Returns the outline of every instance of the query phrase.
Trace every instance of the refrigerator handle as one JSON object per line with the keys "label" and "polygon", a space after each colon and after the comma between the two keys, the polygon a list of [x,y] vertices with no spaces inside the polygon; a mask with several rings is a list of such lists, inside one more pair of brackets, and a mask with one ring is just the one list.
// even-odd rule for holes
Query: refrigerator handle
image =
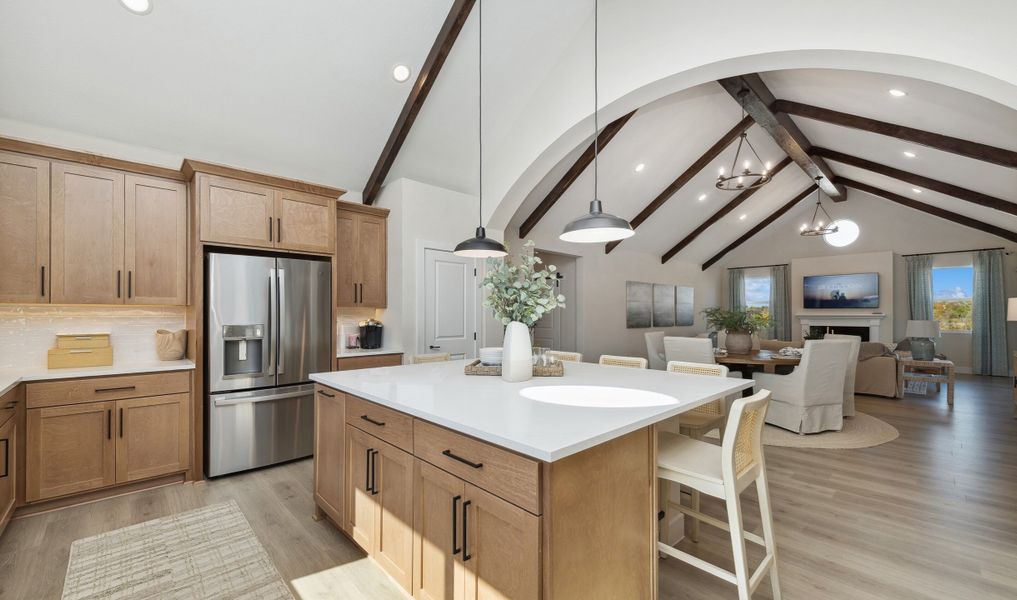
{"label": "refrigerator handle", "polygon": [[286,300],[285,269],[279,268],[277,271],[278,280],[277,287],[277,294],[278,310],[277,314],[279,325],[279,329],[276,344],[278,349],[277,368],[278,375],[285,374],[285,361],[284,340],[288,341],[289,333],[286,325],[288,321],[284,316],[286,313]]}
{"label": "refrigerator handle", "polygon": [[267,356],[268,365],[267,374],[272,376],[276,376],[276,357],[278,342],[278,337],[275,331],[276,323],[279,312],[277,311],[276,298],[277,291],[275,269],[269,269],[269,307],[267,321],[266,333],[269,339],[269,344]]}

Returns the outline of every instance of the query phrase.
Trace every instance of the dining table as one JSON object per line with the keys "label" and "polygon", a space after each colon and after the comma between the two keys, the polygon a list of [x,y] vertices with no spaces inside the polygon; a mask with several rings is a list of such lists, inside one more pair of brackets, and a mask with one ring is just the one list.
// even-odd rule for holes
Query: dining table
{"label": "dining table", "polygon": [[[779,353],[767,350],[755,350],[749,353],[743,354],[728,353],[715,355],[715,359],[717,363],[730,367],[739,366],[746,366],[761,367],[764,373],[776,373],[776,366],[797,366],[802,358],[798,356],[786,356]],[[744,374],[748,369],[743,369]]]}

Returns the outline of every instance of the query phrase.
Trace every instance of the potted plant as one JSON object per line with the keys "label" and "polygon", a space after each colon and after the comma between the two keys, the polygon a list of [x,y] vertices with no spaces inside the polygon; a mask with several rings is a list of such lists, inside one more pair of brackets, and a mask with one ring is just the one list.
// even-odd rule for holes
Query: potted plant
{"label": "potted plant", "polygon": [[728,351],[734,354],[748,354],[752,348],[752,334],[770,325],[770,318],[767,310],[762,308],[748,308],[741,310],[727,310],[720,307],[713,307],[704,310],[704,315],[709,326],[719,331],[725,331],[727,335],[725,344]]}
{"label": "potted plant", "polygon": [[483,285],[487,293],[483,303],[505,327],[505,336],[503,346],[502,377],[507,381],[524,381],[532,377],[532,355],[531,330],[542,317],[553,309],[565,307],[565,297],[557,292],[554,275],[558,269],[553,265],[542,266],[542,260],[532,254],[533,240],[527,240],[523,245],[524,252],[519,256],[519,264],[514,263],[511,256],[499,259],[487,259],[487,268],[483,280]]}

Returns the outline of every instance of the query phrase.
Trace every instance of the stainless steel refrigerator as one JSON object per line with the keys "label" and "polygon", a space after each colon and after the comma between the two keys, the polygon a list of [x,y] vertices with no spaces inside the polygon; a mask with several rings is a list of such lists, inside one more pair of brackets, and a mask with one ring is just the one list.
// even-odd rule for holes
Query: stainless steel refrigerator
{"label": "stainless steel refrigerator", "polygon": [[207,409],[206,471],[209,476],[217,476],[309,456],[313,451],[314,386],[309,381],[310,373],[331,371],[330,341],[332,333],[330,263],[317,260],[218,253],[207,254],[206,305]]}

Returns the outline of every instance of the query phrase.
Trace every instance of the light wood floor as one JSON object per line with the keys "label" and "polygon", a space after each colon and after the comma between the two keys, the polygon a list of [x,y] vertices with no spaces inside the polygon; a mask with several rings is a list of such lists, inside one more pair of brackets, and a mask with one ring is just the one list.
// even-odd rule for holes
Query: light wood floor
{"label": "light wood floor", "polygon": [[[774,505],[782,588],[786,600],[1017,599],[1017,421],[1013,420],[1009,379],[959,377],[955,407],[948,410],[944,396],[899,400],[859,397],[858,409],[892,423],[902,436],[890,444],[866,450],[806,450],[766,447]],[[388,600],[404,596],[353,544],[327,524],[311,520],[311,461],[301,462],[195,485],[177,485],[14,521],[0,540],[0,600],[58,600],[72,540],[202,506],[235,498],[266,549],[299,599]],[[661,562],[661,599],[736,599],[734,587],[672,559]],[[725,534],[704,525],[698,545],[683,541],[682,548],[730,567],[730,543]],[[753,491],[744,495],[749,528],[759,531]],[[704,499],[704,510],[723,517],[722,504]],[[755,597],[771,598],[766,581]]]}

